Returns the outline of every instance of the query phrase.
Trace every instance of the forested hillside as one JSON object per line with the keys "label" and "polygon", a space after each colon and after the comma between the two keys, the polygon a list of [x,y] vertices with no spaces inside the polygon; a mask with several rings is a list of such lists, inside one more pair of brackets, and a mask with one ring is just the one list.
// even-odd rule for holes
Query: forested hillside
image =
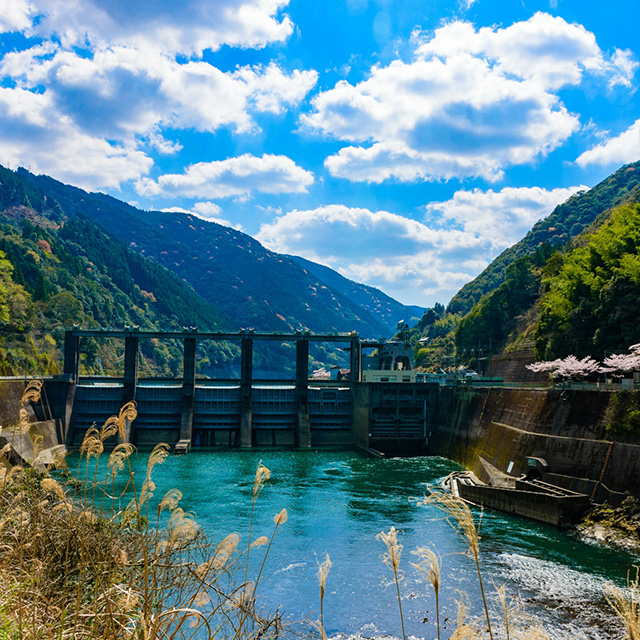
{"label": "forested hillside", "polygon": [[544,243],[560,249],[592,224],[601,214],[622,203],[637,200],[640,189],[640,161],[623,167],[590,190],[577,193],[565,202],[557,206],[549,216],[535,224],[531,231],[520,241],[500,254],[484,271],[473,280],[465,285],[461,289],[452,299],[447,308],[448,313],[466,315],[483,296],[499,287],[505,279],[507,267],[520,257],[532,254]]}
{"label": "forested hillside", "polygon": [[390,334],[383,322],[311,273],[289,257],[269,251],[253,238],[236,230],[181,213],[145,212],[106,195],[89,193],[56,181],[46,176],[34,176],[21,169],[19,174],[55,199],[69,215],[81,214],[91,218],[123,241],[131,248],[170,270],[191,284],[200,295],[218,305],[232,320],[236,327],[252,327],[258,330],[290,332],[299,329],[308,329],[314,332],[341,332],[354,330],[366,337],[378,338]]}
{"label": "forested hillside", "polygon": [[556,208],[549,217],[537,223],[524,239],[503,253],[475,280],[464,287],[452,300],[447,309],[429,309],[410,334],[414,340],[422,339],[416,350],[418,364],[427,367],[437,366],[455,353],[458,360],[472,364],[478,353],[488,354],[534,347],[539,358],[554,358],[573,353],[601,358],[605,350],[623,349],[640,340],[640,332],[636,332],[635,319],[640,311],[640,290],[634,277],[640,247],[637,241],[640,229],[636,203],[640,202],[640,161],[623,167],[589,191],[577,194]]}
{"label": "forested hillside", "polygon": [[542,359],[551,359],[573,354],[580,356],[591,355],[601,359],[609,352],[623,350],[640,340],[640,204],[622,206],[614,210],[608,220],[593,234],[585,236],[582,243],[564,256],[558,256],[547,264],[542,276],[543,290],[539,305],[540,319],[536,328],[536,353]]}
{"label": "forested hillside", "polygon": [[[505,282],[494,291],[484,296],[461,321],[455,333],[455,344],[458,354],[465,354],[470,345],[490,343],[493,352],[516,349],[522,345],[535,345],[536,356],[541,359],[552,359],[572,354],[582,356],[591,355],[602,360],[607,351],[622,350],[640,341],[640,331],[637,319],[640,308],[640,203],[640,162],[623,168],[589,192],[580,197],[583,220],[594,218],[592,224],[562,248],[546,244],[539,245],[534,254],[520,257],[507,267]],[[602,201],[618,202],[622,200],[628,203],[601,211]],[[589,211],[584,203],[591,203],[595,210]]]}
{"label": "forested hillside", "polygon": [[[55,373],[59,370],[65,328],[77,324],[86,327],[119,327],[137,325],[144,329],[180,329],[186,324],[214,330],[229,328],[231,323],[220,310],[206,301],[178,277],[129,249],[90,220],[82,217],[69,218],[57,202],[10,171],[0,168],[0,356],[3,374],[20,374],[24,372]],[[113,373],[122,369],[121,344],[86,340],[83,345],[82,369],[88,373]],[[177,372],[181,364],[179,344],[146,342],[141,343],[143,373],[167,374]],[[228,360],[232,354],[226,352],[227,346],[202,345],[201,364]]]}
{"label": "forested hillside", "polygon": [[[356,331],[365,337],[390,336],[389,324],[407,315],[404,307],[389,297],[354,283],[344,285],[364,306],[331,287],[291,258],[270,252],[252,238],[240,232],[181,213],[144,212],[104,194],[90,194],[42,175],[37,177],[24,170],[0,169],[0,374],[20,374],[26,372],[56,373],[60,368],[64,330],[75,324],[85,327],[111,327],[138,326],[142,329],[180,330],[183,326],[196,326],[201,330],[235,330],[245,326],[260,330],[289,332],[300,329],[322,332]],[[81,369],[86,373],[118,373],[122,368],[122,345],[117,341],[83,341]],[[181,368],[181,344],[142,341],[142,374],[173,375]],[[199,346],[198,360],[200,373],[231,372],[233,361],[237,365],[237,346],[202,342]],[[256,353],[254,365],[276,372],[292,367],[291,354],[272,345]],[[344,356],[317,344],[312,355],[317,363],[345,364]]]}

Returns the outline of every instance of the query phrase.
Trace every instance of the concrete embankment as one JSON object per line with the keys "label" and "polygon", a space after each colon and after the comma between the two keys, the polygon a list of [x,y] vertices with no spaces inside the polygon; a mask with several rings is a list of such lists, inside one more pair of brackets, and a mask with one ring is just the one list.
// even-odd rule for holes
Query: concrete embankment
{"label": "concrete embankment", "polygon": [[[7,445],[11,446],[9,454],[4,459],[9,466],[31,464],[38,456],[41,463],[46,464],[53,461],[54,456],[59,454],[61,448],[60,431],[60,423],[50,417],[49,413],[44,407],[46,403],[40,402],[34,407],[28,404],[24,407],[28,416],[29,430],[18,428],[20,403],[26,385],[23,380],[16,379],[0,380],[0,449]],[[0,464],[5,464],[1,459]]]}
{"label": "concrete embankment", "polygon": [[491,480],[491,469],[514,476],[533,474],[554,485],[593,496],[596,502],[620,503],[627,492],[640,496],[640,445],[610,441],[606,428],[613,393],[605,391],[563,390],[554,389],[526,390],[503,388],[441,388],[433,420],[429,447],[430,453],[444,456],[461,463],[487,483]]}

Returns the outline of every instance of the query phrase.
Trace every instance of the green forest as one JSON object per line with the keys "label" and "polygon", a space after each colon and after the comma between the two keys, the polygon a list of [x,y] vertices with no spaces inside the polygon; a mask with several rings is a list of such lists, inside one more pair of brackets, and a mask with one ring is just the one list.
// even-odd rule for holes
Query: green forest
{"label": "green forest", "polygon": [[412,339],[420,342],[416,349],[416,363],[428,369],[436,368],[451,359],[474,366],[476,354],[535,349],[537,359],[553,359],[573,354],[582,357],[590,355],[600,360],[611,351],[620,351],[640,341],[640,331],[636,320],[640,295],[640,162],[622,168],[591,190],[577,194],[555,209],[549,217],[537,223],[524,239],[502,254],[475,280],[462,288],[443,312],[442,304],[439,314],[430,309],[411,332]]}
{"label": "green forest", "polygon": [[640,342],[640,325],[638,321],[640,294],[640,204],[622,206],[614,210],[609,218],[595,233],[584,236],[580,245],[549,263],[544,270],[542,280],[542,295],[539,302],[540,318],[536,328],[535,339],[536,353],[541,360],[563,357],[571,353],[581,357],[589,355],[599,358],[614,350],[626,349],[630,345]]}
{"label": "green forest", "polygon": [[[87,328],[137,326],[143,329],[180,329],[185,325],[215,330],[229,328],[230,322],[221,311],[209,304],[174,274],[129,249],[90,220],[79,216],[69,219],[58,203],[8,170],[0,169],[0,297],[0,361],[3,375],[54,374],[59,372],[65,329],[77,325]],[[122,369],[122,345],[106,340],[101,343],[87,338],[83,341],[81,368],[84,373],[103,374],[116,373]],[[180,344],[146,341],[141,345],[143,374],[173,375],[181,365]],[[221,345],[204,345],[199,360],[201,367],[213,362],[225,363],[236,355],[233,347]]]}

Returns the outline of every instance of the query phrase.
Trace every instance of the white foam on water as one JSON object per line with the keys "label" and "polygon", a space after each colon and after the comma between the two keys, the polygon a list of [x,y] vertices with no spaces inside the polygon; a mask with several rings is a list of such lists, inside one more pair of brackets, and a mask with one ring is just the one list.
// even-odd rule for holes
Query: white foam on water
{"label": "white foam on water", "polygon": [[513,553],[498,554],[497,560],[503,569],[498,568],[496,583],[499,587],[499,579],[503,578],[510,591],[516,591],[525,602],[528,613],[538,618],[551,639],[563,640],[568,637],[578,640],[606,640],[619,637],[617,633],[620,624],[604,598],[604,588],[607,581],[603,578],[582,572],[552,561]]}
{"label": "white foam on water", "polygon": [[276,574],[287,572],[298,568],[306,567],[308,563],[304,562],[296,562],[298,563],[293,563],[286,566],[274,572],[274,576]]}

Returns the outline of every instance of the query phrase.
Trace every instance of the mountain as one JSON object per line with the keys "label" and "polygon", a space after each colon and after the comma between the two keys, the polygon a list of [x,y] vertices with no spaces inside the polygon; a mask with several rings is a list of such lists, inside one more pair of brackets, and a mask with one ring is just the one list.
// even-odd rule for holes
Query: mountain
{"label": "mountain", "polygon": [[[37,185],[0,166],[0,370],[5,375],[27,372],[54,373],[59,371],[65,329],[75,324],[90,327],[137,325],[144,329],[181,329],[183,325],[197,324],[210,330],[225,330],[232,326],[231,320],[216,306],[208,302],[179,277],[129,248],[85,216],[69,216],[55,199],[43,192]],[[114,373],[122,368],[122,346],[109,341],[84,340],[81,368],[86,373]],[[176,374],[181,362],[180,345],[143,340],[141,348],[143,374]],[[205,344],[199,349],[199,363],[224,362],[231,357],[225,345]]]}
{"label": "mountain", "polygon": [[[563,246],[541,243],[534,252],[522,255],[506,267],[504,281],[498,288],[484,296],[461,321],[455,333],[455,340],[458,353],[469,352],[472,345],[486,345],[490,342],[492,351],[517,348],[525,343],[534,344],[537,356],[542,359],[551,359],[573,354],[583,357],[589,354],[601,360],[606,351],[623,350],[640,340],[637,318],[640,304],[640,162],[624,167],[588,192],[573,198],[555,210],[555,224],[567,224],[560,214],[573,211],[579,206],[581,233]],[[614,203],[608,209],[601,208],[607,203]]]}
{"label": "mountain", "polygon": [[286,256],[291,260],[295,261],[307,271],[369,313],[386,327],[388,336],[395,332],[399,321],[404,321],[410,324],[414,324],[423,316],[424,308],[411,305],[404,305],[376,288],[358,283],[347,278],[330,268],[298,256]]}
{"label": "mountain", "polygon": [[624,352],[632,345],[640,343],[640,325],[637,320],[640,310],[640,201],[616,207],[597,228],[570,251],[547,265],[543,273],[541,295],[538,304],[539,318],[535,331],[536,354],[543,360],[559,358],[572,354],[582,357],[589,355],[601,360],[612,352]]}
{"label": "mountain", "polygon": [[549,216],[535,224],[531,231],[521,240],[498,256],[484,271],[473,280],[465,285],[461,289],[452,299],[447,308],[448,313],[465,315],[486,294],[496,289],[504,282],[507,266],[522,256],[533,254],[538,247],[546,243],[559,248],[564,246],[596,221],[600,215],[616,206],[635,199],[640,191],[640,161],[623,167],[591,189],[577,193],[563,203],[557,206]]}
{"label": "mountain", "polygon": [[190,284],[202,297],[219,307],[230,318],[235,328],[251,327],[256,330],[289,332],[300,329],[307,329],[315,333],[356,331],[363,336],[375,338],[389,334],[387,327],[370,313],[305,269],[291,258],[269,251],[253,238],[239,231],[183,213],[143,211],[107,195],[87,192],[61,183],[47,176],[35,176],[24,170],[19,170],[19,175],[56,200],[69,216],[87,216],[124,242],[133,250],[168,269]]}

